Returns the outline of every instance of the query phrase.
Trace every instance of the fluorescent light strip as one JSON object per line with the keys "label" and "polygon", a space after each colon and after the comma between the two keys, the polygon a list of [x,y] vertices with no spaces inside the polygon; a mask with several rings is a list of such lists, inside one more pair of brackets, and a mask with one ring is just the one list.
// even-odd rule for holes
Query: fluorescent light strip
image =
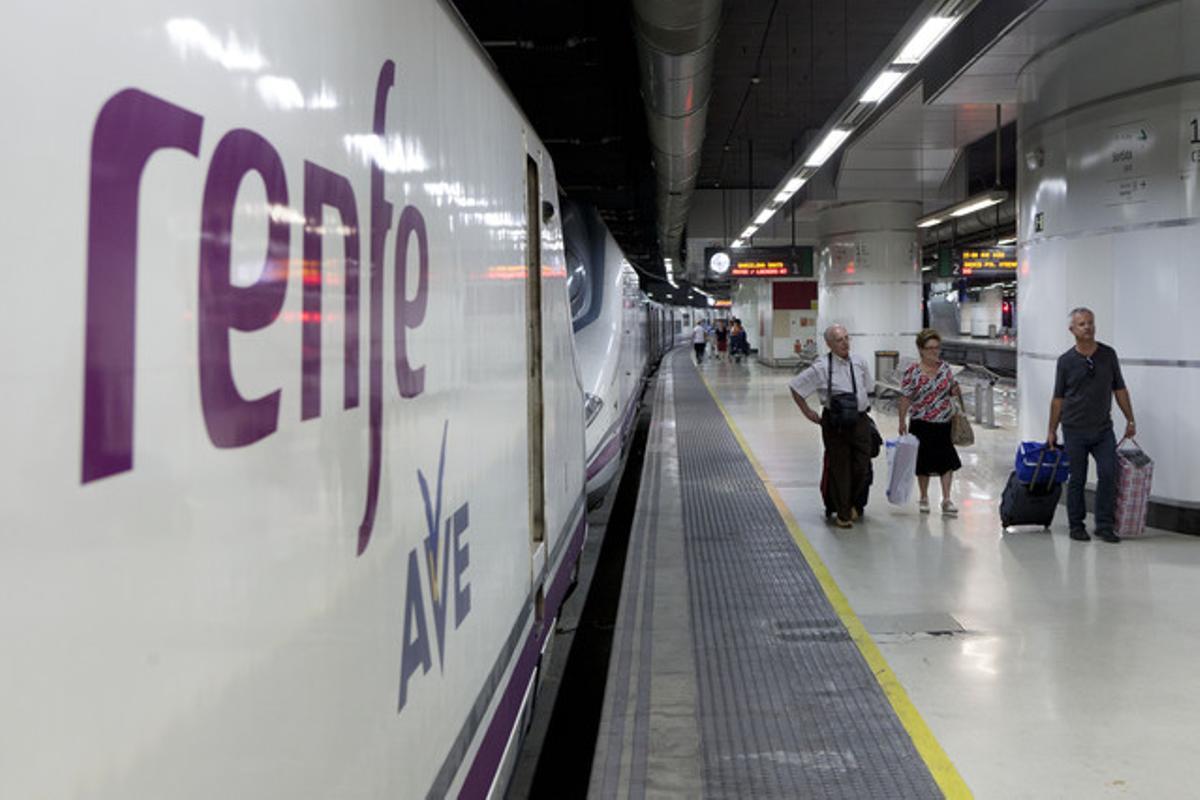
{"label": "fluorescent light strip", "polygon": [[781,191],[774,197],[774,202],[781,204],[783,204],[790,200],[794,193],[785,191]]}
{"label": "fluorescent light strip", "polygon": [[980,210],[988,208],[1002,202],[1003,198],[999,197],[987,197],[979,201],[951,211],[949,216],[956,217],[961,217]]}
{"label": "fluorescent light strip", "polygon": [[749,239],[758,231],[758,227],[755,225],[750,225],[740,234],[739,238],[744,239]]}
{"label": "fluorescent light strip", "polygon": [[805,179],[800,177],[794,177],[785,184],[783,191],[793,194],[803,186]]}
{"label": "fluorescent light strip", "polygon": [[914,35],[909,39],[893,62],[897,64],[917,64],[932,50],[957,22],[957,17],[934,16],[927,19]]}
{"label": "fluorescent light strip", "polygon": [[730,244],[731,248],[743,248],[745,245],[741,238],[735,240]]}
{"label": "fluorescent light strip", "polygon": [[917,228],[927,228],[935,226],[941,223],[944,219],[940,218],[932,218],[917,222]]}
{"label": "fluorescent light strip", "polygon": [[769,221],[776,211],[768,208],[763,210],[754,221],[755,225],[762,225]]}
{"label": "fluorescent light strip", "polygon": [[885,70],[878,75],[860,98],[860,102],[867,103],[877,103],[883,100],[904,78],[906,73],[892,70]]}
{"label": "fluorescent light strip", "polygon": [[852,131],[847,129],[835,129],[830,131],[805,162],[805,166],[818,167],[823,165],[826,161],[850,135]]}

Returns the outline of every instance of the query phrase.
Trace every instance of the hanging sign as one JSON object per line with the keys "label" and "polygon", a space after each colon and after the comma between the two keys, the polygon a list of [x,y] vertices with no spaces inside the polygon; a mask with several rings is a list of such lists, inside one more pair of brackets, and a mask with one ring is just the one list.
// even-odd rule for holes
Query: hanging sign
{"label": "hanging sign", "polygon": [[784,277],[813,277],[813,250],[811,246],[781,247],[735,248],[708,248],[705,252],[705,261],[710,279],[731,278]]}
{"label": "hanging sign", "polygon": [[1014,246],[997,246],[988,248],[964,248],[959,251],[959,275],[968,276],[980,274],[997,274],[1013,272],[1017,269],[1017,261]]}

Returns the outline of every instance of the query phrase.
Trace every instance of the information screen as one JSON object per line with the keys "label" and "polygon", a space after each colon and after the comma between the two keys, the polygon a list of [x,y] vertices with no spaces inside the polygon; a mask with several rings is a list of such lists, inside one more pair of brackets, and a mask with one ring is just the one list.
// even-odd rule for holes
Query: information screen
{"label": "information screen", "polygon": [[983,273],[990,274],[1010,273],[1017,269],[1017,262],[1014,246],[997,246],[988,248],[964,248],[959,251],[959,270],[961,275],[966,276]]}
{"label": "information screen", "polygon": [[811,246],[781,247],[739,248],[710,248],[706,250],[705,261],[710,279],[730,278],[813,277],[813,251]]}

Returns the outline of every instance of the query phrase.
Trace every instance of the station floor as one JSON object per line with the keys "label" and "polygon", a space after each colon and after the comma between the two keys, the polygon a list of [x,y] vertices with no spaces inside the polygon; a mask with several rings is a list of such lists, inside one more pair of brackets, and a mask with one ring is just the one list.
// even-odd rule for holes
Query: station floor
{"label": "station floor", "polygon": [[[898,715],[913,714],[904,729],[935,740],[962,781],[938,782],[948,794],[986,798],[1200,797],[1200,759],[1195,756],[1195,735],[1200,729],[1200,692],[1192,682],[1200,660],[1200,540],[1150,529],[1145,537],[1114,544],[1069,541],[1062,507],[1050,533],[1001,530],[997,508],[1017,440],[1010,402],[997,413],[998,429],[976,428],[976,445],[959,450],[964,464],[952,491],[960,510],[957,518],[919,514],[915,500],[907,507],[891,506],[883,495],[887,467],[882,455],[875,462],[876,482],[865,517],[850,530],[838,530],[825,520],[818,487],[821,458],[820,431],[799,414],[786,387],[791,371],[707,361],[697,369],[776,499],[792,519],[793,547],[810,549],[802,558],[844,597],[844,613],[863,627],[886,665],[876,677],[898,683],[889,693]],[[676,761],[685,781],[660,793],[693,796],[707,793],[699,777],[687,780],[688,761]],[[593,774],[593,794],[616,797],[624,792],[600,791],[606,747],[604,741],[605,721]],[[885,403],[873,412],[886,439],[896,435],[896,411]],[[679,349],[670,355],[659,375],[678,369],[689,354]],[[672,580],[687,580],[670,557],[660,557],[659,569],[674,569]],[[679,447],[680,422],[673,419],[665,447]],[[692,767],[704,775],[697,742],[691,741]],[[652,463],[677,474],[679,464],[668,459]],[[941,489],[930,486],[935,510]],[[682,549],[697,547],[683,536]],[[834,789],[827,796],[854,796]],[[898,785],[892,796],[908,796]]]}

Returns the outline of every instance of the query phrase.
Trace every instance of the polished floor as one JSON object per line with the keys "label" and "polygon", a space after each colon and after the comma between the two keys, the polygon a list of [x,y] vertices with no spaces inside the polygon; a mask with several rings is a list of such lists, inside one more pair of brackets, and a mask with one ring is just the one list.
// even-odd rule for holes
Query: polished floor
{"label": "polished floor", "polygon": [[[959,451],[964,464],[952,491],[960,510],[958,518],[919,514],[915,500],[907,507],[891,506],[882,495],[887,466],[882,456],[875,462],[877,481],[865,519],[846,532],[825,522],[819,495],[820,430],[801,416],[786,390],[791,371],[707,360],[699,369],[902,684],[916,708],[977,798],[1200,798],[1200,758],[1196,754],[1195,734],[1200,731],[1200,693],[1194,683],[1200,652],[1200,539],[1152,530],[1143,538],[1114,544],[1070,541],[1062,507],[1050,534],[1031,531],[1003,532],[997,507],[1017,441],[1009,393],[1001,393],[996,430],[976,429],[976,445]],[[896,436],[896,410],[884,406],[874,412],[885,438]],[[941,488],[930,486],[935,509]]]}

